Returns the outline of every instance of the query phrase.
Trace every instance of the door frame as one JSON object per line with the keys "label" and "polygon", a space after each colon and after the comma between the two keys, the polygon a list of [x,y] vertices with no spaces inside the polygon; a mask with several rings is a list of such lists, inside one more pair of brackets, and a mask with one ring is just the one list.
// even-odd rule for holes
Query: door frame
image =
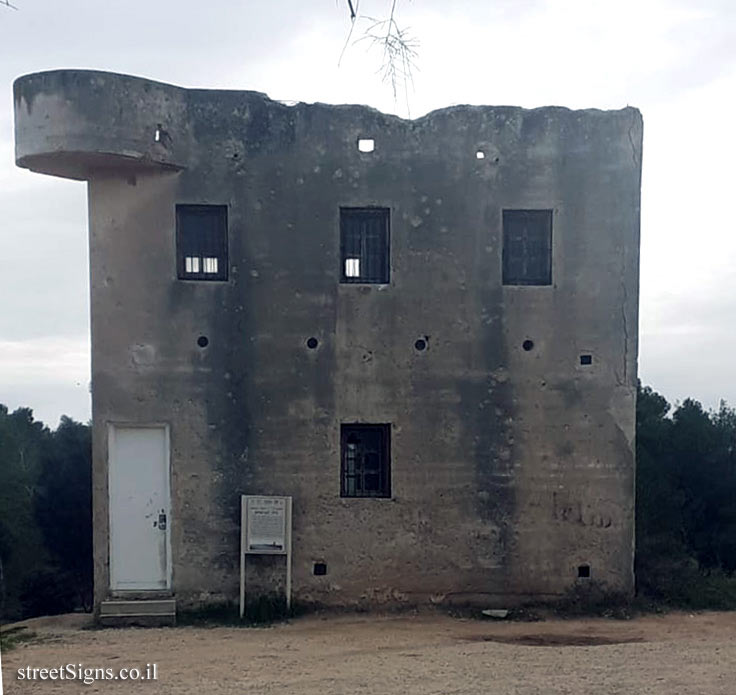
{"label": "door frame", "polygon": [[[123,421],[107,421],[107,501],[108,515],[108,580],[109,590],[113,595],[145,594],[152,593],[171,592],[172,585],[171,525],[173,521],[171,487],[171,466],[170,425],[164,422],[148,422],[144,423]],[[112,486],[111,479],[115,453],[114,441],[116,429],[164,429],[165,474],[165,492],[168,502],[166,537],[165,541],[166,549],[166,565],[165,588],[143,590],[139,589],[122,589],[115,587],[115,576],[113,546],[113,523],[111,497]]]}

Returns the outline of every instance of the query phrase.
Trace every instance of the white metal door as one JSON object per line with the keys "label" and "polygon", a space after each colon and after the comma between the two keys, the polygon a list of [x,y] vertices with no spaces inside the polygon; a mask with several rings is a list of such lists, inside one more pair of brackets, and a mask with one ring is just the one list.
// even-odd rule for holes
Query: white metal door
{"label": "white metal door", "polygon": [[160,590],[170,588],[169,514],[170,506],[169,483],[169,453],[168,430],[167,426],[133,427],[111,425],[109,430],[110,574],[111,590],[123,591]]}

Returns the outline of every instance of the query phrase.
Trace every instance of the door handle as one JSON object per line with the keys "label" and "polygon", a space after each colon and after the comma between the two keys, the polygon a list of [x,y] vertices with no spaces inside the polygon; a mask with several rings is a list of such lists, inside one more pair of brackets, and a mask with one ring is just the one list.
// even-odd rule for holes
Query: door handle
{"label": "door handle", "polygon": [[163,512],[158,515],[158,528],[161,530],[166,530],[167,524],[167,517],[166,513]]}

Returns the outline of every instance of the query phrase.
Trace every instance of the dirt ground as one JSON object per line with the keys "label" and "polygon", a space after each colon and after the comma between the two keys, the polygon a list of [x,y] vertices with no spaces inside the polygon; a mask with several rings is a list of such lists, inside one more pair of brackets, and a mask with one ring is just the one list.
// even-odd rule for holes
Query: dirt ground
{"label": "dirt ground", "polygon": [[[315,695],[432,694],[595,695],[711,695],[736,693],[736,613],[673,614],[622,621],[598,619],[517,622],[459,619],[436,614],[409,616],[312,616],[266,628],[187,627],[148,629],[84,629],[85,616],[43,618],[24,622],[37,638],[2,654],[5,693],[150,693],[216,695],[251,693]],[[39,681],[18,680],[17,668],[60,666],[70,663],[115,670],[157,663],[157,681],[97,681],[85,686],[78,680]]]}

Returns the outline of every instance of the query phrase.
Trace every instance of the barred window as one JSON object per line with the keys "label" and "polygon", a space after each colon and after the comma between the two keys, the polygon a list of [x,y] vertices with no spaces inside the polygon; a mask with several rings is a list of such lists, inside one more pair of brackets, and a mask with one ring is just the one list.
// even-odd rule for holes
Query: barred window
{"label": "barred window", "polygon": [[390,212],[388,208],[340,208],[341,262],[341,283],[370,283],[385,284],[389,282],[389,228]]}
{"label": "barred window", "polygon": [[341,497],[390,497],[390,424],[342,424],[341,429]]}
{"label": "barred window", "polygon": [[552,210],[539,210],[503,210],[503,285],[552,285]]}
{"label": "barred window", "polygon": [[179,279],[200,280],[228,280],[228,236],[227,205],[176,205],[176,216],[177,271]]}

